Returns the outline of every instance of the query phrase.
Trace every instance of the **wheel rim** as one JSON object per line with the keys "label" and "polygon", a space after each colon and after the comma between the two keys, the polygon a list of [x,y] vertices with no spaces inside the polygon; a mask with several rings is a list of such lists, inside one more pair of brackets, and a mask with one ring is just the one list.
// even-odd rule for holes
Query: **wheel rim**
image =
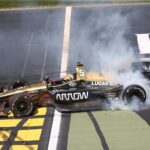
{"label": "wheel rim", "polygon": [[19,101],[19,102],[14,105],[16,105],[16,109],[17,111],[23,113],[21,112],[25,112],[28,108],[29,105],[28,104],[26,101],[22,100],[23,101]]}
{"label": "wheel rim", "polygon": [[127,103],[131,103],[132,101],[136,100],[143,103],[145,101],[143,96],[140,92],[139,90],[133,91],[131,89],[130,93],[129,91],[125,97],[125,99]]}
{"label": "wheel rim", "polygon": [[17,100],[16,101],[13,105],[13,110],[15,111],[13,111],[16,116],[26,116],[30,114],[32,110],[32,104],[28,99],[27,97],[22,97]]}

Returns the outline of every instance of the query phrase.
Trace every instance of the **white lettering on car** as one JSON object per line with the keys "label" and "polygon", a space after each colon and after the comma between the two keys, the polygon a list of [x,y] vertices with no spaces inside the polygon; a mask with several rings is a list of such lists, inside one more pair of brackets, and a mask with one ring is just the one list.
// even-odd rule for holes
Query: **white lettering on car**
{"label": "white lettering on car", "polygon": [[94,86],[106,86],[110,85],[110,83],[106,81],[93,81],[92,84]]}
{"label": "white lettering on car", "polygon": [[73,87],[77,85],[77,83],[76,82],[72,82],[68,84],[70,85],[69,86]]}
{"label": "white lettering on car", "polygon": [[89,93],[87,92],[77,92],[73,93],[66,93],[58,94],[60,93],[56,94],[56,100],[64,101],[65,99],[66,101],[73,100],[81,100],[88,99],[89,95]]}
{"label": "white lettering on car", "polygon": [[80,77],[84,77],[85,75],[84,71],[81,69],[79,71],[79,75]]}

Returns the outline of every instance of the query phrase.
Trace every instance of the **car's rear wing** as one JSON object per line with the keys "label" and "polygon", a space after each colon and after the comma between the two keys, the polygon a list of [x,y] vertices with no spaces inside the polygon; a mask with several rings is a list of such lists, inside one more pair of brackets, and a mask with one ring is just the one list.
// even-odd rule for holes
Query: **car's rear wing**
{"label": "car's rear wing", "polygon": [[137,70],[141,72],[146,78],[150,79],[150,54],[143,54],[145,55],[141,54],[140,57],[139,61],[132,63],[132,65],[133,71],[137,71]]}

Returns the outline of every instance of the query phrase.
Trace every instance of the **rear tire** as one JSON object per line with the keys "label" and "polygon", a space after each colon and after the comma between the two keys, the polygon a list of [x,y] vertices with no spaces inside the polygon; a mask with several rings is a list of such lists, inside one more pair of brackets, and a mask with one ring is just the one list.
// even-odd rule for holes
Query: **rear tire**
{"label": "rear tire", "polygon": [[146,91],[141,86],[137,85],[131,85],[129,86],[123,91],[122,98],[124,100],[128,103],[130,103],[134,100],[136,99],[143,103],[146,101]]}
{"label": "rear tire", "polygon": [[10,108],[15,117],[22,117],[27,116],[31,114],[32,114],[32,113],[34,109],[34,107],[31,97],[30,97],[26,94],[21,94],[14,96],[11,101],[10,104]]}

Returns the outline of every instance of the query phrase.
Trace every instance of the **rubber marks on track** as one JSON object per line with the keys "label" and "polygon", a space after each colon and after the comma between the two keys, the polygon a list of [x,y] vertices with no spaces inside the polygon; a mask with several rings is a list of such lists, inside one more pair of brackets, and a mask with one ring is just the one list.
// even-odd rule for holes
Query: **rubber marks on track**
{"label": "rubber marks on track", "polygon": [[69,127],[68,142],[67,149],[70,150],[75,150],[79,149],[84,150],[103,150],[103,148],[101,142],[100,142],[98,134],[97,134],[94,126],[92,122],[87,113],[73,113],[72,115],[71,113],[70,129]]}
{"label": "rubber marks on track", "polygon": [[5,150],[9,150],[7,149],[14,150],[34,150],[38,149],[39,142],[40,142],[43,125],[45,120],[45,116],[47,112],[47,108],[45,107],[43,108],[39,108],[37,114],[31,117],[17,118],[12,117],[12,115],[11,115],[7,118],[1,118],[0,121],[0,149]]}
{"label": "rubber marks on track", "polygon": [[96,131],[99,137],[102,144],[104,150],[109,150],[109,148],[106,141],[104,136],[100,128],[100,126],[99,126],[97,121],[93,114],[90,112],[88,112],[88,114],[90,118],[94,125]]}
{"label": "rubber marks on track", "polygon": [[150,135],[150,129],[147,123],[139,116],[134,112],[126,111],[105,111],[101,112],[93,112],[93,114],[102,130],[108,145],[110,149],[121,150],[121,149],[132,150],[134,149],[139,150],[143,149],[145,150],[149,150],[150,145],[149,141]]}

